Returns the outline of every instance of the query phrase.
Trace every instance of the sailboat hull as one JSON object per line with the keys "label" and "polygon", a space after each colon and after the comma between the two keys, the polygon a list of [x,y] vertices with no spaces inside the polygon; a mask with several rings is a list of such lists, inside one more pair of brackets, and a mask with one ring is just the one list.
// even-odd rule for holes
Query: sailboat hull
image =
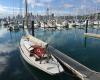
{"label": "sailboat hull", "polygon": [[[52,59],[48,61],[50,62],[47,63],[44,59],[41,63],[40,65],[40,61],[36,61],[34,56],[32,57],[30,57],[30,53],[29,52],[25,47],[23,43],[24,39],[22,37],[20,44],[20,48],[21,54],[25,61],[31,65],[49,74],[52,75],[58,74],[64,71],[64,70],[60,64],[53,55],[52,57],[53,59],[52,61]],[[34,39],[36,39],[35,37]]]}

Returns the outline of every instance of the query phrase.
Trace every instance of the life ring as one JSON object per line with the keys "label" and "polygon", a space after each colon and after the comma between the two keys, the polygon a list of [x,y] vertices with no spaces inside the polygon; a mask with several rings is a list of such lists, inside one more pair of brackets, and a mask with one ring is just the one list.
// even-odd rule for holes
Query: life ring
{"label": "life ring", "polygon": [[41,49],[37,48],[37,53],[42,53]]}
{"label": "life ring", "polygon": [[45,49],[41,47],[38,47],[34,49],[34,53],[39,57],[43,57],[43,56],[45,53]]}

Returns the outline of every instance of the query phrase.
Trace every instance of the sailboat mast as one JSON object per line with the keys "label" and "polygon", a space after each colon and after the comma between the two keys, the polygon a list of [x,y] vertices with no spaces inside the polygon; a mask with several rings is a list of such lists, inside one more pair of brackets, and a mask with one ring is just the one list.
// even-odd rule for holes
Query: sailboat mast
{"label": "sailboat mast", "polygon": [[28,9],[27,0],[25,0],[25,27],[26,25],[28,29]]}

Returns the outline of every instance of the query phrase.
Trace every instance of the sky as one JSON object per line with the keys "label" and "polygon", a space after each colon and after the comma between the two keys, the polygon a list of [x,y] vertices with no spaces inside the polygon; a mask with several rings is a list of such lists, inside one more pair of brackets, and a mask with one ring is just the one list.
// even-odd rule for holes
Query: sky
{"label": "sky", "polygon": [[[88,14],[90,13],[99,12],[100,10],[100,0],[27,0],[28,2],[28,8],[29,12],[31,12],[36,15],[36,14],[45,15],[47,12],[47,8],[49,8],[49,14],[54,13],[56,15],[75,15],[82,14],[80,15],[84,14]],[[23,13],[23,15],[25,10],[24,5],[24,0],[0,0],[0,17],[10,16],[20,14],[18,13]]]}

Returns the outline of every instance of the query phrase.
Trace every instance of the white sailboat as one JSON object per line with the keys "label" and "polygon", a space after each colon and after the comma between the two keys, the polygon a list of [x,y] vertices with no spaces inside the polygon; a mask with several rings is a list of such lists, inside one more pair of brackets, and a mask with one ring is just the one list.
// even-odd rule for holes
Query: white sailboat
{"label": "white sailboat", "polygon": [[[31,65],[51,75],[53,75],[58,74],[64,71],[63,67],[62,67],[55,57],[51,54],[50,53],[48,50],[47,52],[48,44],[36,38],[31,35],[26,31],[26,35],[21,38],[20,44],[20,48],[21,54],[25,61]],[[27,7],[27,0],[25,0],[26,4],[26,9]],[[27,26],[27,17],[26,19],[26,28]],[[27,15],[27,8],[26,10],[26,17]]]}

